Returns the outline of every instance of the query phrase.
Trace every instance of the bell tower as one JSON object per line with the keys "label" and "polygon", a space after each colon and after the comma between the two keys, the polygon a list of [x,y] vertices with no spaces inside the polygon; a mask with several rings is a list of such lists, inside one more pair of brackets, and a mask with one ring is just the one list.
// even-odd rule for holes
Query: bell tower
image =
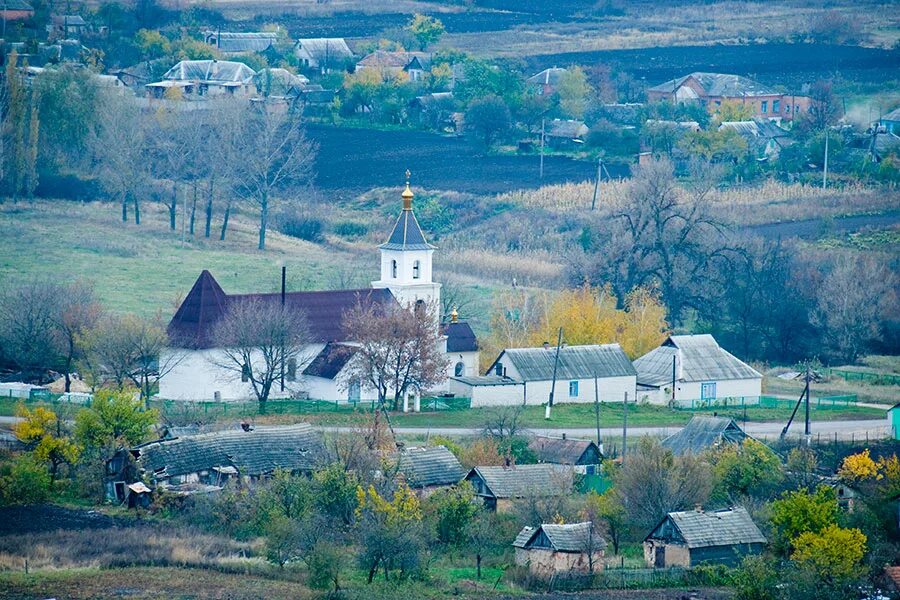
{"label": "bell tower", "polygon": [[420,301],[433,306],[435,310],[439,311],[441,285],[432,281],[432,256],[436,248],[427,242],[413,212],[412,206],[413,194],[410,188],[410,172],[406,170],[406,187],[401,195],[402,201],[402,210],[387,241],[379,246],[381,262],[380,269],[380,280],[372,282],[372,288],[388,288],[401,305],[410,306]]}

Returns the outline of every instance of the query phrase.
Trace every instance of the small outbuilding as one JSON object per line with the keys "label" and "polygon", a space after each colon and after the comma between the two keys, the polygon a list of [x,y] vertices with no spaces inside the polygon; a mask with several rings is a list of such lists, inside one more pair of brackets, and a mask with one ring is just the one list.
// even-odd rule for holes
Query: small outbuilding
{"label": "small outbuilding", "polygon": [[448,382],[448,390],[455,396],[470,399],[470,404],[472,408],[482,407],[524,405],[525,401],[524,391],[525,383],[521,381],[517,381],[510,378],[493,375],[476,376],[469,376],[451,377]]}
{"label": "small outbuilding", "polygon": [[413,447],[405,449],[401,452],[398,461],[398,469],[403,475],[410,488],[419,491],[426,496],[438,489],[457,484],[462,480],[466,473],[456,456],[442,445],[427,447]]}
{"label": "small outbuilding", "polygon": [[674,455],[698,454],[706,450],[716,448],[728,444],[738,445],[749,437],[737,424],[732,418],[724,417],[693,416],[689,423],[678,432],[661,441],[662,446],[672,451]]}
{"label": "small outbuilding", "polygon": [[703,404],[707,405],[729,398],[758,398],[761,394],[762,374],[721,347],[711,334],[694,335],[672,335],[657,348],[635,360],[633,365],[637,373],[638,399],[657,404],[665,404],[671,401]]}
{"label": "small outbuilding", "polygon": [[504,513],[510,509],[514,500],[532,497],[550,497],[571,494],[574,484],[574,470],[571,466],[548,464],[497,466],[482,466],[471,469],[464,479],[474,486],[476,495],[483,500],[486,508]]}
{"label": "small outbuilding", "polygon": [[737,507],[715,511],[704,511],[699,508],[692,511],[671,512],[658,524],[644,540],[644,557],[648,566],[656,568],[685,567],[690,568],[699,564],[722,564],[735,567],[745,555],[761,553],[767,541],[746,510]]}
{"label": "small outbuilding", "polygon": [[888,433],[888,438],[895,440],[900,440],[900,402],[887,411]]}
{"label": "small outbuilding", "polygon": [[549,577],[559,573],[590,573],[602,569],[602,563],[606,542],[591,522],[568,524],[543,524],[538,528],[524,527],[514,541],[516,565],[527,566],[532,574],[543,577]]}
{"label": "small outbuilding", "polygon": [[564,433],[561,438],[537,436],[530,439],[528,447],[534,454],[539,463],[544,463],[573,466],[577,473],[593,475],[598,472],[603,457],[600,449],[596,443],[590,440],[568,439]]}

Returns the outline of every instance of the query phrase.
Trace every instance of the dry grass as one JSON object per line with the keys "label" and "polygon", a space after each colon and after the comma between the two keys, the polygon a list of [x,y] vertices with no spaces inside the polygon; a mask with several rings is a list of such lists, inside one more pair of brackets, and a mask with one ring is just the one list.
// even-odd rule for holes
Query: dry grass
{"label": "dry grass", "polygon": [[232,568],[238,563],[244,562],[258,550],[254,545],[211,535],[198,533],[178,527],[164,529],[153,527],[127,527],[99,530],[65,530],[0,536],[0,571],[22,571],[26,559],[30,569],[109,568],[134,565]]}
{"label": "dry grass", "polygon": [[442,262],[444,271],[462,275],[474,275],[498,283],[510,284],[515,280],[519,286],[554,287],[563,283],[563,265],[559,257],[547,251],[509,251],[505,252],[489,248],[448,249]]}

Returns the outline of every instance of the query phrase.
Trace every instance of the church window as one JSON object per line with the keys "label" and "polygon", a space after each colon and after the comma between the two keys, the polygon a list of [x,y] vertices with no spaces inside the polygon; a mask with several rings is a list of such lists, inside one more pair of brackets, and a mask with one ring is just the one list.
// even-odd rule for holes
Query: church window
{"label": "church window", "polygon": [[460,362],[457,362],[454,369],[454,373],[456,377],[461,377],[464,373],[465,367],[463,361],[458,361]]}
{"label": "church window", "polygon": [[425,301],[421,299],[416,300],[414,310],[416,315],[420,316],[424,314],[425,308]]}
{"label": "church window", "polygon": [[391,264],[391,277],[396,279],[397,277],[397,261],[392,259]]}
{"label": "church window", "polygon": [[290,381],[296,381],[297,364],[297,359],[292,357],[288,360],[287,365],[287,379]]}
{"label": "church window", "polygon": [[420,277],[420,262],[421,261],[417,260],[413,262],[413,278],[415,279],[419,279]]}
{"label": "church window", "polygon": [[241,381],[244,382],[248,382],[250,378],[250,369],[249,365],[245,364],[242,366],[241,375]]}

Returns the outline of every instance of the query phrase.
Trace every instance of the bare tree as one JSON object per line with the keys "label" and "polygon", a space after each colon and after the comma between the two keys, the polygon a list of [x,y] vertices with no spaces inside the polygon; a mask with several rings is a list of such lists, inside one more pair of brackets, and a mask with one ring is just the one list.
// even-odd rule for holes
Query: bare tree
{"label": "bare tree", "polygon": [[99,171],[100,179],[104,187],[117,196],[121,203],[122,222],[127,222],[129,204],[133,205],[135,224],[140,224],[140,196],[149,181],[149,155],[147,151],[148,135],[150,125],[147,118],[133,102],[121,96],[107,94],[103,96],[101,107],[103,114],[98,131],[90,141]]}
{"label": "bare tree", "polygon": [[520,421],[524,412],[524,407],[519,405],[509,406],[498,407],[490,411],[483,425],[483,433],[484,435],[498,439],[513,437],[522,433],[522,427]]}
{"label": "bare tree", "polygon": [[574,501],[573,493],[575,482],[575,475],[572,468],[560,467],[550,477],[552,489],[532,488],[526,495],[515,500],[513,506],[520,522],[536,526],[545,523],[553,522],[559,519],[569,522],[577,516],[577,507]]}
{"label": "bare tree", "polygon": [[360,343],[354,359],[350,363],[351,379],[369,386],[377,392],[380,405],[384,408],[389,395],[392,400],[391,409],[399,410],[402,397],[410,390],[424,391],[443,381],[449,360],[440,352],[438,345],[439,339],[435,314],[436,306],[423,306],[419,308],[394,306],[383,309],[360,303],[345,315],[343,325],[347,338]]}
{"label": "bare tree", "polygon": [[258,401],[262,403],[268,400],[273,386],[283,369],[287,370],[292,361],[301,362],[305,359],[304,350],[310,339],[307,322],[301,312],[294,308],[282,306],[276,299],[249,298],[229,305],[227,312],[217,324],[212,335],[220,351],[213,360],[215,364],[250,384]]}
{"label": "bare tree", "polygon": [[659,522],[668,512],[686,509],[705,502],[709,497],[712,489],[711,468],[700,458],[691,454],[676,456],[660,445],[658,441],[646,437],[640,440],[637,452],[629,454],[628,460],[616,474],[616,487],[630,521],[639,527],[650,528]]}
{"label": "bare tree", "polygon": [[18,286],[11,286],[2,291],[0,298],[0,348],[5,356],[22,371],[24,378],[31,380],[40,380],[59,360],[59,332],[56,326],[56,318],[59,313],[60,289],[51,283],[40,281],[32,281]]}
{"label": "bare tree", "polygon": [[259,242],[258,249],[264,250],[270,214],[279,194],[289,187],[304,183],[310,178],[315,151],[315,144],[306,139],[300,115],[291,111],[281,111],[262,102],[245,116],[241,126],[240,162],[237,166],[235,189],[241,197],[256,205],[260,212]]}
{"label": "bare tree", "polygon": [[197,125],[202,118],[195,114],[195,111],[185,112],[174,109],[157,111],[155,126],[149,139],[158,176],[163,176],[171,182],[171,195],[163,197],[163,202],[168,209],[170,229],[175,232],[178,206],[179,187],[193,179],[193,168],[196,163],[196,152],[202,131]]}
{"label": "bare tree", "polygon": [[184,358],[182,353],[170,351],[170,341],[160,315],[149,319],[128,314],[119,316],[108,316],[100,320],[97,325],[79,338],[86,348],[86,365],[97,381],[111,380],[120,386],[130,382],[138,388],[145,403],[149,401],[152,390],[164,376],[170,372]]}
{"label": "bare tree", "polygon": [[474,306],[474,298],[460,282],[452,277],[445,277],[441,289],[441,304],[440,317],[442,322],[449,320],[451,313],[455,310],[461,315],[467,315]]}
{"label": "bare tree", "polygon": [[102,314],[102,308],[91,286],[84,282],[75,282],[61,287],[56,313],[54,320],[58,335],[61,353],[63,357],[63,369],[65,380],[65,392],[70,392],[72,368],[76,360],[80,358],[83,350],[81,340],[86,332],[95,326]]}
{"label": "bare tree", "polygon": [[490,552],[498,545],[499,537],[495,513],[480,507],[477,512],[466,527],[466,536],[469,550],[475,555],[476,565],[476,578],[480,580],[482,573],[482,562],[484,555]]}

